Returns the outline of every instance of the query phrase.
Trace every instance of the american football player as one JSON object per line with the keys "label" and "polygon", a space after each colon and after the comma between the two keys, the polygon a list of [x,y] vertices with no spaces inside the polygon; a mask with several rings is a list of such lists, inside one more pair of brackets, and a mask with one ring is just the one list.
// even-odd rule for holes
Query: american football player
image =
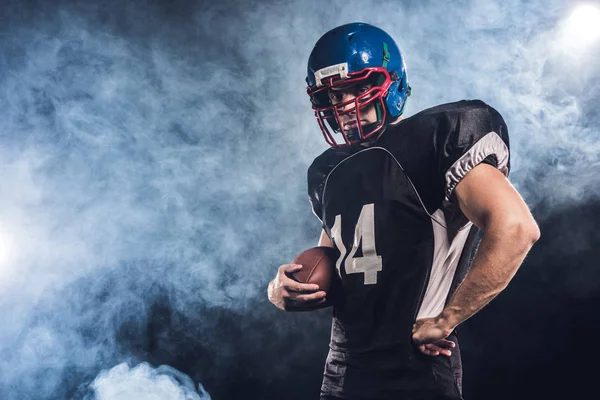
{"label": "american football player", "polygon": [[[295,282],[286,275],[301,267],[290,264],[282,265],[268,289],[269,300],[284,311],[298,306],[333,306],[331,339],[321,391],[321,399],[462,399],[462,368],[456,328],[485,306],[507,286],[540,234],[539,229],[526,204],[507,178],[510,170],[509,136],[505,121],[498,111],[482,101],[466,100],[435,106],[404,119],[402,115],[411,92],[403,56],[392,37],[377,27],[363,23],[351,23],[331,29],[317,41],[308,60],[307,89],[318,124],[326,141],[331,147],[316,158],[308,170],[308,191],[313,211],[323,225],[318,245],[335,247],[340,254],[336,262],[339,281],[338,295],[334,298],[313,285]],[[473,261],[471,255],[481,230],[480,241]]]}

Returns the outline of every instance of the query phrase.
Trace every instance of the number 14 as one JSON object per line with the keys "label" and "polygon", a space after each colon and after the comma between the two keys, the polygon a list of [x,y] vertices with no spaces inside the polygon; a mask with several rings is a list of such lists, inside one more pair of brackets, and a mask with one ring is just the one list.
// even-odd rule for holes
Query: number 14
{"label": "number 14", "polygon": [[[364,273],[364,285],[377,284],[377,272],[382,270],[382,260],[381,256],[377,254],[375,242],[374,209],[374,204],[367,204],[362,207],[355,229],[352,249],[348,255],[342,239],[342,224],[341,215],[336,216],[331,232],[335,244],[338,248],[341,254],[336,263],[336,267],[341,277],[341,266],[343,261],[346,274]],[[354,257],[360,245],[362,248],[362,257]]]}

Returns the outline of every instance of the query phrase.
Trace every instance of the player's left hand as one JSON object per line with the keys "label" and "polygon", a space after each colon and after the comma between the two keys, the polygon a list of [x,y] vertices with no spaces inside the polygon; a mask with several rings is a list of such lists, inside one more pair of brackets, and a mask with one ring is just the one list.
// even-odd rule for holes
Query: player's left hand
{"label": "player's left hand", "polygon": [[451,351],[450,349],[455,347],[455,342],[446,339],[453,330],[440,325],[438,317],[429,318],[418,319],[413,326],[412,336],[413,340],[421,352],[427,355],[434,356],[442,355],[447,356],[451,356]]}

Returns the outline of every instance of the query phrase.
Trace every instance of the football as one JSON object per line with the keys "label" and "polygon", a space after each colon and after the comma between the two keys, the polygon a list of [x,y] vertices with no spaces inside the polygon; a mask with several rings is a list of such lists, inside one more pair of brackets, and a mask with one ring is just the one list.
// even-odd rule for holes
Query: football
{"label": "football", "polygon": [[302,269],[293,273],[291,278],[301,283],[306,283],[317,284],[320,289],[327,292],[329,290],[334,272],[335,262],[337,258],[338,252],[333,248],[325,246],[317,246],[306,250],[297,255],[292,263],[303,265]]}

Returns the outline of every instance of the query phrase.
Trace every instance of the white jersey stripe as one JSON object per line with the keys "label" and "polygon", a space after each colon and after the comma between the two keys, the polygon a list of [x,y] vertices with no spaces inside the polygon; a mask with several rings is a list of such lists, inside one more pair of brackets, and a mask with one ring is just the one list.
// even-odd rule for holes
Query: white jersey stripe
{"label": "white jersey stripe", "polygon": [[490,155],[495,155],[498,163],[497,168],[506,176],[508,176],[508,170],[509,152],[508,148],[501,138],[497,133],[492,131],[487,134],[479,140],[450,167],[445,175],[446,181],[446,186],[445,199],[449,200],[453,190],[463,177],[473,168]]}
{"label": "white jersey stripe", "polygon": [[434,253],[431,271],[426,291],[418,313],[416,318],[421,318],[434,317],[440,314],[443,309],[448,296],[451,285],[453,281],[457,266],[465,246],[466,241],[468,237],[472,223],[467,223],[456,235],[450,243],[449,241],[445,222],[443,225],[436,221],[445,220],[444,214],[440,208],[434,214],[435,220],[432,215],[432,224],[434,235]]}

